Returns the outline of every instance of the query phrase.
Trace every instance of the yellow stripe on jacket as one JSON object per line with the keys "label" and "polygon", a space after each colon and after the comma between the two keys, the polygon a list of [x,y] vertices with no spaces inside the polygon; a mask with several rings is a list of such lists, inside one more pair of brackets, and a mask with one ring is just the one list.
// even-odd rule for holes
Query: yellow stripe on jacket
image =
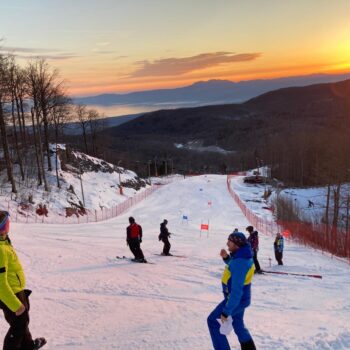
{"label": "yellow stripe on jacket", "polygon": [[[231,277],[231,273],[228,265],[226,265],[221,280],[224,285],[227,285]],[[245,278],[244,285],[246,285],[250,284],[254,275],[255,268],[254,265],[254,263],[248,271]]]}
{"label": "yellow stripe on jacket", "polygon": [[15,251],[10,243],[6,240],[0,240],[0,299],[11,311],[15,312],[20,307],[21,303],[15,294],[25,289],[25,278],[22,266]]}

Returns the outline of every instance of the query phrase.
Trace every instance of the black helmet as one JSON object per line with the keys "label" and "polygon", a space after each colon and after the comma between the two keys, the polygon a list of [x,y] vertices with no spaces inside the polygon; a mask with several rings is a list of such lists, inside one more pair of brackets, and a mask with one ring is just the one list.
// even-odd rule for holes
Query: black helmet
{"label": "black helmet", "polygon": [[244,234],[240,232],[234,232],[229,235],[228,240],[229,240],[239,247],[241,247],[247,244],[247,240]]}

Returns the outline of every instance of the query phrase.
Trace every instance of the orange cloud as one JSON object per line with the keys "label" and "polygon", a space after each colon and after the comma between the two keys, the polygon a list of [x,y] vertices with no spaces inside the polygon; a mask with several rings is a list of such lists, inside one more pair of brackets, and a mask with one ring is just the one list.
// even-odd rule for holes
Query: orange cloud
{"label": "orange cloud", "polygon": [[238,62],[252,61],[260,57],[262,53],[246,53],[236,54],[229,52],[215,52],[213,53],[205,53],[190,57],[161,59],[151,62],[147,60],[136,62],[140,67],[133,72],[128,76],[129,78],[138,77],[163,76],[172,76],[183,75],[193,71],[216,67],[223,64]]}

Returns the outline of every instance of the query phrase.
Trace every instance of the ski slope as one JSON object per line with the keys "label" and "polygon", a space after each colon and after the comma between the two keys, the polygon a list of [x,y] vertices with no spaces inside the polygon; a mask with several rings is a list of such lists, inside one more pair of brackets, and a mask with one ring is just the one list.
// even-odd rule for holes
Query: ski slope
{"label": "ski slope", "polygon": [[[11,238],[25,269],[27,280],[27,287],[33,290],[31,301],[31,329],[33,336],[45,336],[49,342],[44,349],[67,350],[91,350],[120,349],[145,350],[168,349],[208,350],[212,348],[206,322],[208,314],[222,299],[220,278],[224,265],[219,255],[220,249],[226,247],[227,236],[237,226],[241,231],[249,224],[228,193],[225,176],[208,175],[180,180],[165,186],[123,215],[105,222],[76,225],[40,225],[12,224]],[[252,305],[247,309],[245,319],[258,349],[304,349],[350,349],[350,267],[348,263],[333,259],[316,251],[285,241],[284,266],[277,266],[273,258],[273,237],[260,235],[259,261],[263,268],[288,272],[321,274],[324,279],[279,275],[258,275],[254,277],[252,289]],[[125,242],[125,229],[131,214],[143,228],[144,234],[142,248],[146,258],[156,264],[141,264],[115,259],[116,255],[132,256]],[[187,255],[186,259],[153,255],[162,251],[162,244],[158,242],[159,224],[165,217],[169,221],[168,230],[174,233],[171,238],[171,253]],[[240,348],[235,335],[231,333],[229,340],[234,350]],[[0,315],[0,336],[4,335],[8,326]],[[200,224],[209,222],[209,235],[204,231],[200,234]],[[183,221],[181,215],[188,215],[189,221]],[[273,267],[268,267],[271,256]]]}

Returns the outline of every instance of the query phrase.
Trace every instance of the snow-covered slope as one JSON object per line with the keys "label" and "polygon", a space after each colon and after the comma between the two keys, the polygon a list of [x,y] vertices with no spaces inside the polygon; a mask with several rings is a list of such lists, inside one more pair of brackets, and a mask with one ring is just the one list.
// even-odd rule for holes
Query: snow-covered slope
{"label": "snow-covered slope", "polygon": [[[45,205],[48,211],[48,222],[62,222],[56,218],[66,216],[66,208],[76,208],[94,211],[111,208],[123,202],[148,187],[146,181],[138,177],[136,173],[121,167],[117,167],[101,159],[89,156],[81,152],[66,149],[65,145],[59,145],[58,150],[59,157],[57,165],[59,177],[60,189],[57,185],[56,168],[55,160],[56,152],[56,145],[51,145],[52,154],[51,159],[53,170],[46,173],[49,192],[45,191],[43,185],[38,187],[35,173],[23,183],[20,179],[19,168],[17,164],[14,169],[17,184],[18,194],[11,194],[11,184],[7,181],[7,175],[5,170],[0,173],[0,209],[10,210],[13,216],[18,216],[19,221],[23,221],[27,216],[33,218],[39,205]],[[120,185],[122,185],[123,193],[120,193]]]}
{"label": "snow-covered slope", "polygon": [[[225,176],[210,175],[189,178],[165,186],[123,215],[105,222],[79,225],[35,225],[13,224],[11,237],[26,271],[28,287],[33,290],[31,301],[31,329],[34,336],[45,336],[49,340],[45,350],[93,350],[116,349],[151,350],[162,349],[208,350],[212,349],[206,323],[207,316],[221,299],[221,275],[224,266],[219,254],[220,249],[226,246],[227,235],[237,226],[241,231],[249,224],[228,193]],[[253,278],[252,304],[246,313],[246,323],[254,338],[258,349],[279,350],[350,349],[350,268],[349,264],[324,256],[318,252],[286,241],[284,266],[276,266],[274,259],[270,268],[269,257],[273,258],[272,238],[261,235],[260,262],[263,268],[283,271],[321,274],[324,279],[279,275],[258,275]],[[147,259],[156,264],[140,264],[115,259],[116,255],[132,256],[125,242],[125,229],[129,215],[133,215],[144,228],[143,250]],[[164,218],[168,219],[173,253],[184,254],[188,258],[162,257],[153,254],[161,252],[162,244],[158,242],[159,224]],[[200,224],[209,221],[209,236],[204,232],[200,235]],[[235,337],[232,333],[229,338],[233,349],[240,348]],[[7,328],[1,315],[0,322],[0,334],[4,335]],[[189,216],[188,222],[182,220],[183,215]]]}

